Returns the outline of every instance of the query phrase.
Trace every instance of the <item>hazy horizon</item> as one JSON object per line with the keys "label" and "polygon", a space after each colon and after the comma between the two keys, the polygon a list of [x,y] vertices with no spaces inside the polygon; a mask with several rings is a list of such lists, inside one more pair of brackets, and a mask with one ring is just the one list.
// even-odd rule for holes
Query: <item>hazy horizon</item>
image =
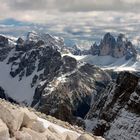
{"label": "hazy horizon", "polygon": [[114,35],[121,33],[125,34],[135,43],[137,43],[137,39],[139,39],[140,21],[140,13],[139,15],[140,10],[139,8],[140,4],[140,0],[101,0],[103,1],[95,0],[29,0],[31,1],[25,0],[1,0],[0,11],[0,33],[5,34],[11,35],[18,36],[24,35],[26,32],[34,30],[38,32],[47,32],[51,34],[59,36],[64,37],[67,42],[72,44],[76,43],[83,44],[89,44],[95,41],[99,41],[106,32],[110,32]]}

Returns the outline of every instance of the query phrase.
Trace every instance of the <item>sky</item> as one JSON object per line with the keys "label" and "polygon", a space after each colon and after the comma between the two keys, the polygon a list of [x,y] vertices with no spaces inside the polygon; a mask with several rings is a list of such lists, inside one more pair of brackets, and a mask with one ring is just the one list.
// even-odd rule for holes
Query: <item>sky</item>
{"label": "sky", "polygon": [[1,0],[0,9],[0,33],[5,34],[22,35],[26,32],[31,30],[35,30],[39,32],[48,32],[52,34],[64,37],[67,42],[73,42],[73,43],[77,42],[84,45],[88,45],[95,41],[99,41],[102,36],[107,32],[110,32],[115,35],[122,33],[126,34],[130,38],[135,42],[137,42],[137,38],[139,38],[140,22],[140,0]]}

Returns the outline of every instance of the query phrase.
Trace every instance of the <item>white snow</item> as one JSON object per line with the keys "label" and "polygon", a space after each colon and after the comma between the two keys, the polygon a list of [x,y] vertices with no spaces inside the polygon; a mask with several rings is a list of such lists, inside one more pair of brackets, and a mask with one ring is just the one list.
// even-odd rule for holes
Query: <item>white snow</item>
{"label": "white snow", "polygon": [[107,133],[105,134],[107,139],[128,140],[138,140],[140,139],[139,135],[140,137],[138,130],[139,132],[140,124],[140,117],[133,113],[131,113],[128,111],[124,109],[120,112],[120,113],[118,117],[113,121],[111,127]]}
{"label": "white snow", "polygon": [[31,76],[25,77],[23,77],[21,81],[19,81],[19,77],[17,76],[14,78],[11,77],[9,73],[10,73],[11,66],[10,64],[8,65],[6,64],[8,60],[9,57],[10,57],[13,56],[14,52],[14,48],[9,54],[9,56],[8,58],[2,62],[0,62],[0,85],[5,91],[8,96],[12,98],[18,102],[20,102],[22,104],[24,102],[28,104],[26,105],[30,105],[33,99],[33,96],[35,91],[35,87],[31,88],[32,79],[35,74],[39,74],[40,72],[37,73],[35,70],[34,72]]}
{"label": "white snow", "polygon": [[62,54],[61,53],[62,57],[67,55],[76,59],[76,60],[80,60],[84,58],[86,56],[84,55],[79,56],[81,55],[74,55],[70,53],[65,53],[67,54]]}
{"label": "white snow", "polygon": [[92,129],[96,126],[97,122],[97,120],[98,119],[94,118],[91,120],[87,120],[89,119],[84,120],[85,124],[85,127],[86,131],[91,132],[92,132]]}
{"label": "white snow", "polygon": [[70,53],[68,54],[62,54],[62,56],[68,55],[69,56],[73,57],[78,61],[86,62],[93,65],[96,65],[105,70],[110,69],[117,71],[140,71],[140,58],[139,54],[136,61],[133,61],[133,59],[127,60],[125,60],[125,57],[120,58],[116,58],[109,56],[100,56],[94,55],[96,56],[90,55],[85,55],[79,56],[73,55]]}
{"label": "white snow", "polygon": [[62,133],[67,132],[71,132],[76,133],[79,137],[80,134],[74,131],[70,130],[58,125],[46,120],[42,119],[43,118],[38,118],[39,121],[43,122],[43,126],[44,124],[45,128],[49,128],[47,127],[51,126],[57,130],[58,132]]}

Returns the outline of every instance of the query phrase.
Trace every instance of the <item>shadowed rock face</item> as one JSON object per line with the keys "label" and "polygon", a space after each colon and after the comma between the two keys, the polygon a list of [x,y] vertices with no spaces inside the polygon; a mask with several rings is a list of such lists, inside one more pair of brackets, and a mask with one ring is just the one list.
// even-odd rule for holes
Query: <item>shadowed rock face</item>
{"label": "shadowed rock face", "polygon": [[[73,62],[73,58],[67,57],[67,63],[64,57],[63,60],[63,64],[61,68],[61,70],[57,77],[55,77],[48,85],[48,89],[46,85],[44,89],[42,89],[42,87],[38,88],[38,91],[42,90],[40,98],[39,110],[47,114],[50,114],[60,119],[74,123],[74,117],[78,116],[84,118],[87,113],[89,110],[92,100],[92,99],[96,93],[97,93],[107,85],[110,80],[110,77],[103,71],[98,68],[95,67],[88,64],[81,65],[80,68],[75,62],[75,59]],[[72,68],[74,68],[75,64],[76,64],[76,68],[72,70],[70,65],[70,69],[68,66],[71,62],[73,66]],[[38,99],[38,93],[37,91],[33,99]],[[67,73],[64,73],[65,69],[66,68],[68,69]],[[61,71],[64,74],[60,75]]]}
{"label": "shadowed rock face", "polygon": [[[124,56],[125,56],[126,61],[127,60],[131,58],[135,58],[137,53],[136,52],[135,48],[134,47],[130,41],[128,41],[124,34],[119,34],[116,40],[110,33],[109,33],[105,34],[105,35],[99,46],[99,55],[103,56],[108,55],[109,55],[116,58],[120,58]],[[93,46],[92,48],[94,48]]]}
{"label": "shadowed rock face", "polygon": [[[124,72],[120,73],[115,83],[110,84],[103,93],[98,100],[99,101],[94,102],[94,103],[87,116],[87,119],[94,120],[97,122],[93,128],[92,132],[98,135],[104,135],[107,139],[111,140],[112,138],[117,139],[123,139],[121,140],[132,139],[135,135],[135,139],[139,137],[139,133],[138,135],[140,124],[138,123],[140,119],[139,112],[140,111],[138,106],[140,105],[139,98],[140,100],[139,87],[139,79],[137,76],[127,72]],[[132,130],[130,133],[130,127],[132,127],[131,130]],[[128,114],[129,118],[126,118]],[[135,120],[134,122],[134,118],[136,118]],[[125,125],[126,127],[123,126]]]}
{"label": "shadowed rock face", "polygon": [[13,46],[9,46],[9,43],[8,38],[4,37],[5,36],[0,35],[0,62],[4,60],[5,58],[6,60],[6,56],[7,57],[9,52],[11,51],[12,47]]}
{"label": "shadowed rock face", "polygon": [[4,37],[5,36],[0,35],[0,46],[3,47],[7,46],[8,44],[8,38]]}

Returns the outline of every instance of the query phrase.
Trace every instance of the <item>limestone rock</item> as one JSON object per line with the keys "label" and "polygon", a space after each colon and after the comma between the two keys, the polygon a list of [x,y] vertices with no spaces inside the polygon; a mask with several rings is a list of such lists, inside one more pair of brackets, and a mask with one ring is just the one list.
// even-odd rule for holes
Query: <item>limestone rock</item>
{"label": "limestone rock", "polygon": [[37,117],[38,119],[37,115],[36,115],[32,112],[31,112],[26,108],[21,108],[21,110],[24,114],[22,125],[25,126],[29,127],[27,126],[30,125],[35,121],[37,121]]}
{"label": "limestone rock", "polygon": [[63,140],[77,140],[78,136],[79,138],[78,134],[77,134],[73,132],[64,132],[63,134],[62,132],[63,138]]}
{"label": "limestone rock", "polygon": [[43,133],[47,139],[48,140],[62,140],[63,136],[64,135],[59,134],[59,135],[50,131],[49,129],[45,129],[47,130]]}
{"label": "limestone rock", "polygon": [[12,105],[9,103],[2,103],[5,101],[1,100],[0,101],[0,117],[8,127],[12,133],[13,132],[19,130],[23,121],[23,119],[24,113],[17,108],[17,107]]}
{"label": "limestone rock", "polygon": [[28,133],[32,138],[32,140],[47,140],[47,139],[43,133],[39,133],[30,129],[31,128],[27,128],[23,127],[22,129],[24,133],[25,132]]}
{"label": "limestone rock", "polygon": [[46,129],[43,124],[43,123],[37,120],[38,121],[34,121],[30,123],[29,122],[28,128],[29,128],[37,132],[40,132],[41,133],[45,131]]}
{"label": "limestone rock", "polygon": [[86,133],[84,134],[82,134],[79,138],[78,136],[77,140],[99,140],[92,137],[92,136]]}
{"label": "limestone rock", "polygon": [[0,140],[8,140],[9,136],[9,132],[8,128],[4,122],[0,119]]}
{"label": "limestone rock", "polygon": [[52,133],[59,134],[60,132],[54,128],[54,127],[50,125],[48,128],[48,131],[49,129]]}
{"label": "limestone rock", "polygon": [[19,140],[32,140],[32,139],[31,135],[26,132],[22,131],[16,131],[18,132],[14,132],[16,133],[14,134],[16,139]]}

